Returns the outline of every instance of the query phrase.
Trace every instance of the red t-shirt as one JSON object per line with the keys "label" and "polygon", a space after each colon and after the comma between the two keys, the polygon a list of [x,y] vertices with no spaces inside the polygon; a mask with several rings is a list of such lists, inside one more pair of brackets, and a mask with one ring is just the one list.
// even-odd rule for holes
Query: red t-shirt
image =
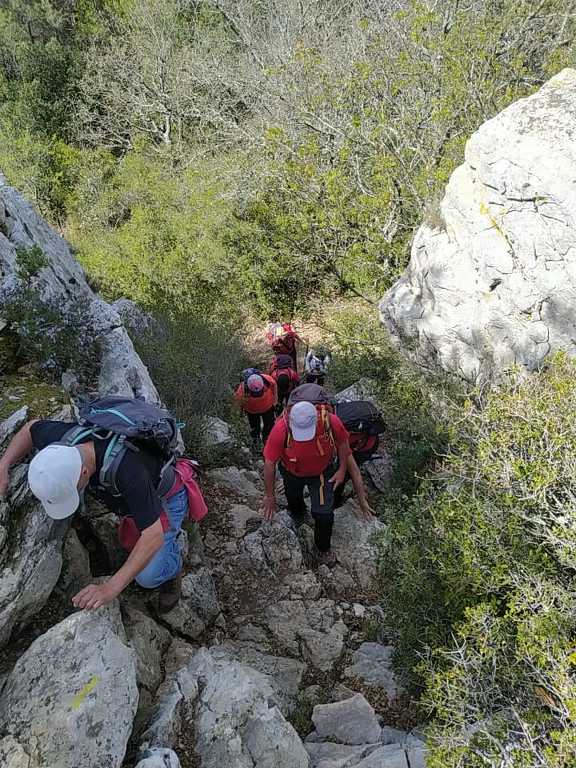
{"label": "red t-shirt", "polygon": [[371,436],[364,433],[350,433],[350,437],[349,441],[352,452],[357,452],[355,451],[364,452],[373,449],[377,441],[377,436]]}
{"label": "red t-shirt", "polygon": [[255,414],[261,414],[267,412],[277,404],[277,385],[275,380],[270,376],[266,374],[260,374],[267,385],[261,395],[257,396],[252,395],[249,391],[247,393],[244,383],[239,384],[234,395],[235,400],[246,413]]}
{"label": "red t-shirt", "polygon": [[310,477],[319,476],[330,464],[337,454],[337,447],[345,443],[348,456],[351,452],[349,446],[349,434],[341,421],[337,416],[330,414],[330,422],[334,445],[326,433],[324,426],[319,418],[315,437],[308,441],[294,441],[293,437],[288,443],[288,431],[285,418],[278,418],[267,440],[263,453],[265,460],[274,463],[280,460],[286,469],[292,474],[299,477]]}

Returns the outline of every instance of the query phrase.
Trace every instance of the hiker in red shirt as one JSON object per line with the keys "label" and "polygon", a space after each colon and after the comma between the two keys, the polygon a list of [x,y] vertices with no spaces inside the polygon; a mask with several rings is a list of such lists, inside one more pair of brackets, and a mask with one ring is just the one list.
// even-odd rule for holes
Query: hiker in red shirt
{"label": "hiker in red shirt", "polygon": [[264,500],[264,517],[270,520],[276,510],[275,487],[276,466],[279,461],[289,511],[296,522],[301,522],[306,512],[304,489],[308,487],[311,503],[311,512],[315,522],[315,542],[319,564],[331,565],[336,561],[331,549],[331,538],[334,519],[333,509],[334,491],[343,481],[347,471],[350,472],[358,497],[362,514],[366,520],[372,517],[359,470],[352,456],[348,440],[348,433],[339,418],[329,411],[328,396],[322,388],[314,384],[305,384],[293,391],[289,404],[289,411],[276,421],[264,448],[264,478],[266,493]]}
{"label": "hiker in red shirt", "polygon": [[276,381],[278,390],[278,403],[276,411],[278,415],[282,412],[288,401],[290,394],[300,384],[300,378],[297,372],[293,366],[293,361],[289,354],[280,354],[275,356],[269,368],[269,375]]}
{"label": "hiker in red shirt", "polygon": [[274,424],[275,416],[275,408],[277,404],[277,386],[275,380],[270,376],[253,369],[248,369],[243,382],[238,387],[235,393],[235,399],[248,418],[252,440],[253,448],[257,450],[260,445],[260,438],[265,443]]}
{"label": "hiker in red shirt", "polygon": [[273,350],[277,355],[284,354],[288,355],[292,358],[294,370],[297,370],[297,342],[302,340],[296,332],[290,323],[275,323],[268,327],[267,338]]}

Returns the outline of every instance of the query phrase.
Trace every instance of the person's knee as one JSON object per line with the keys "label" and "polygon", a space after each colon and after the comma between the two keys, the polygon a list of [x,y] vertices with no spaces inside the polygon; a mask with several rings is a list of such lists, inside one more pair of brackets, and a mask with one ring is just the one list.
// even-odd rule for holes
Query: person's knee
{"label": "person's knee", "polygon": [[160,586],[166,579],[161,577],[163,575],[152,570],[145,569],[134,578],[139,586],[145,589],[154,589]]}
{"label": "person's knee", "polygon": [[173,567],[160,569],[146,568],[137,575],[135,579],[139,586],[145,589],[155,589],[165,582],[175,577],[181,569],[181,560],[174,560]]}

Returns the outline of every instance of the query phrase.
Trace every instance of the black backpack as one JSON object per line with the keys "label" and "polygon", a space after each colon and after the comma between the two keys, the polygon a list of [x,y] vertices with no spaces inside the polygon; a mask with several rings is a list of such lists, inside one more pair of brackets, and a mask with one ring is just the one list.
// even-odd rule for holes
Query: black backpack
{"label": "black backpack", "polygon": [[381,414],[373,403],[369,401],[346,401],[334,403],[334,412],[340,419],[348,431],[352,433],[362,433],[372,436],[376,436],[382,433],[386,430],[386,426]]}
{"label": "black backpack", "polygon": [[178,423],[170,413],[156,405],[141,400],[119,396],[110,396],[91,401],[81,407],[77,426],[72,427],[58,443],[71,446],[78,444],[82,439],[90,436],[95,440],[106,440],[112,438],[107,448],[99,477],[100,487],[114,495],[120,495],[115,484],[116,473],[123,458],[128,450],[136,451],[145,450],[160,456],[164,460],[158,490],[160,494],[168,490],[164,486],[171,483],[174,473],[166,471],[173,465],[178,454]]}

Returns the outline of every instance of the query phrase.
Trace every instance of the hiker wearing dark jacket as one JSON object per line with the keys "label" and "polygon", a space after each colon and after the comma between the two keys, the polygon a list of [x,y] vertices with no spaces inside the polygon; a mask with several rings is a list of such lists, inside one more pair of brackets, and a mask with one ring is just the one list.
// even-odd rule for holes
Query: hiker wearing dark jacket
{"label": "hiker wearing dark jacket", "polygon": [[288,355],[284,354],[280,354],[275,356],[269,368],[268,374],[276,381],[278,393],[278,402],[276,412],[279,415],[287,405],[288,399],[293,389],[299,385],[300,378],[296,370],[293,365],[293,359]]}
{"label": "hiker wearing dark jacket", "polygon": [[[307,487],[310,495],[311,511],[315,524],[315,544],[319,563],[329,565],[336,561],[330,547],[334,519],[333,508],[334,491],[343,481],[348,470],[357,490],[361,513],[364,519],[370,519],[372,514],[367,501],[361,476],[351,453],[346,429],[338,417],[311,402],[301,401],[290,405],[289,411],[277,420],[264,448],[264,480],[265,484],[264,515],[266,519],[271,519],[276,510],[275,487],[276,467],[279,461],[289,511],[296,522],[301,522],[306,512],[303,490]],[[294,391],[293,395],[306,387],[315,387],[315,385],[305,385]]]}
{"label": "hiker wearing dark jacket", "polygon": [[[165,462],[163,458],[145,450],[127,450],[118,465],[114,479],[118,497],[101,488],[100,475],[111,439],[97,438],[89,433],[74,446],[58,444],[75,424],[61,421],[35,420],[26,424],[14,437],[0,461],[0,497],[7,492],[10,469],[35,449],[39,450],[29,464],[28,480],[32,493],[39,499],[48,515],[55,520],[67,519],[78,509],[82,492],[87,489],[121,518],[131,518],[137,540],[126,562],[106,583],[88,585],[73,597],[73,603],[79,608],[90,610],[99,608],[113,600],[134,580],[142,587],[149,589],[160,587],[159,611],[164,613],[174,608],[180,598],[180,577],[182,559],[178,535],[188,512],[188,493],[174,470],[168,477],[163,475],[164,490],[159,488],[160,474]],[[162,515],[164,503],[166,514]]]}

